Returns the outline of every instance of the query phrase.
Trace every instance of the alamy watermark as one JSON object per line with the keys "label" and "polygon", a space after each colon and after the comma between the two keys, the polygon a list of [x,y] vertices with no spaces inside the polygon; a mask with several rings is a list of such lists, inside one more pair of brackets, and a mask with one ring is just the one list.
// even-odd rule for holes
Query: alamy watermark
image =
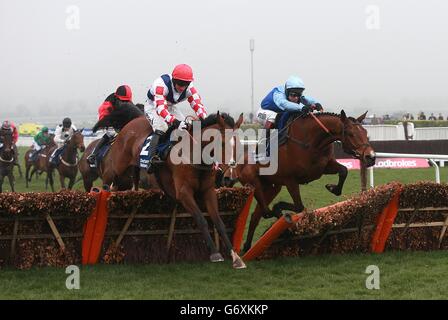
{"label": "alamy watermark", "polygon": [[366,277],[365,284],[365,285],[367,289],[372,290],[372,289],[379,290],[380,288],[380,270],[378,266],[374,265],[370,265],[366,267],[365,273],[370,275]]}
{"label": "alamy watermark", "polygon": [[365,21],[365,25],[368,30],[379,30],[381,26],[380,23],[380,10],[379,6],[375,5],[369,5],[365,8],[365,12],[367,16]]}
{"label": "alamy watermark", "polygon": [[72,290],[74,289],[79,290],[80,288],[80,271],[78,266],[74,265],[70,265],[66,267],[65,272],[65,273],[70,275],[66,278],[65,286],[66,285],[67,290]]}
{"label": "alamy watermark", "polygon": [[69,5],[71,6],[67,6],[65,11],[67,15],[65,22],[65,26],[67,30],[71,31],[80,29],[80,9],[78,6],[74,5]]}
{"label": "alamy watermark", "polygon": [[[278,137],[277,130],[271,130],[269,138],[266,138],[266,129],[248,129],[244,131],[240,129],[228,129],[222,130],[211,128],[201,131],[201,123],[194,121],[192,133],[184,130],[174,130],[171,134],[170,141],[177,142],[173,147],[170,154],[170,161],[174,164],[206,164],[204,165],[224,164],[231,165],[254,164],[258,163],[260,167],[259,171],[261,175],[271,175],[276,173],[278,168]],[[243,146],[242,141],[251,141],[254,142]]]}

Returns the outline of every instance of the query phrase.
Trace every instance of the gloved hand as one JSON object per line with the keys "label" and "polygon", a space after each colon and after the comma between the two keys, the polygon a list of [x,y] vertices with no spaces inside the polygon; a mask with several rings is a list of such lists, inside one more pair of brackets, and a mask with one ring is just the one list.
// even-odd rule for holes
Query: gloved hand
{"label": "gloved hand", "polygon": [[184,130],[187,129],[188,126],[186,122],[184,121],[179,121],[178,119],[174,119],[172,123],[171,122],[171,126],[173,126],[178,129],[180,130]]}
{"label": "gloved hand", "polygon": [[187,130],[188,126],[188,125],[185,121],[181,121],[178,127],[179,130]]}
{"label": "gloved hand", "polygon": [[306,114],[312,111],[312,110],[310,106],[306,106],[306,105],[302,107],[301,112],[305,114]]}
{"label": "gloved hand", "polygon": [[314,104],[312,105],[312,109],[318,111],[323,111],[323,108],[321,104],[319,103]]}

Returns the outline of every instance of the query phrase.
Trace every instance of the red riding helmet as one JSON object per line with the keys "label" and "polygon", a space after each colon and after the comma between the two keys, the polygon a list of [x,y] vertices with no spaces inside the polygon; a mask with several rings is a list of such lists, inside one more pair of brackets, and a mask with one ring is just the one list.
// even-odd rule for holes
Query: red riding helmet
{"label": "red riding helmet", "polygon": [[115,96],[119,99],[123,101],[132,101],[132,93],[131,88],[127,85],[122,85],[118,87],[115,93]]}
{"label": "red riding helmet", "polygon": [[193,73],[192,69],[189,65],[185,64],[178,64],[174,69],[172,73],[172,78],[175,79],[190,82],[194,80],[193,77]]}

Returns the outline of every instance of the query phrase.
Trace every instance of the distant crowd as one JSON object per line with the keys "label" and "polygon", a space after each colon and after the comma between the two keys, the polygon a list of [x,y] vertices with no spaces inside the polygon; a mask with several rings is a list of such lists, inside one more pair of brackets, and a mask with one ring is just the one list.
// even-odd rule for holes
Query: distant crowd
{"label": "distant crowd", "polygon": [[[419,113],[418,114],[416,118],[418,120],[434,120],[432,121],[439,120],[445,120],[442,114],[440,112],[439,115],[436,117],[433,112],[429,117],[426,117],[425,113],[423,111]],[[403,120],[415,120],[414,115],[410,113],[407,113],[403,115]],[[448,115],[446,119],[447,121],[448,119]]]}

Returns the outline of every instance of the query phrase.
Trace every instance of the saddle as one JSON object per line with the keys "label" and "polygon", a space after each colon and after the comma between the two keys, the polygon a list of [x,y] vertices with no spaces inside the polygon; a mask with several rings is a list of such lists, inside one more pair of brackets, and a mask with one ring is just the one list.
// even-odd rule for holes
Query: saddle
{"label": "saddle", "polygon": [[114,137],[103,144],[97,152],[95,159],[95,163],[94,164],[90,164],[88,165],[92,168],[98,168],[105,157],[109,151],[112,145],[115,141],[116,136],[114,136]]}
{"label": "saddle", "polygon": [[[160,139],[155,152],[154,157],[158,157],[158,158],[162,164],[166,160],[173,145],[173,142],[170,141],[170,135],[172,130],[168,130]],[[141,169],[147,169],[150,162],[151,162],[152,158],[150,158],[151,152],[150,148],[151,142],[153,136],[152,132],[145,140],[142,147],[140,154],[139,164]]]}

